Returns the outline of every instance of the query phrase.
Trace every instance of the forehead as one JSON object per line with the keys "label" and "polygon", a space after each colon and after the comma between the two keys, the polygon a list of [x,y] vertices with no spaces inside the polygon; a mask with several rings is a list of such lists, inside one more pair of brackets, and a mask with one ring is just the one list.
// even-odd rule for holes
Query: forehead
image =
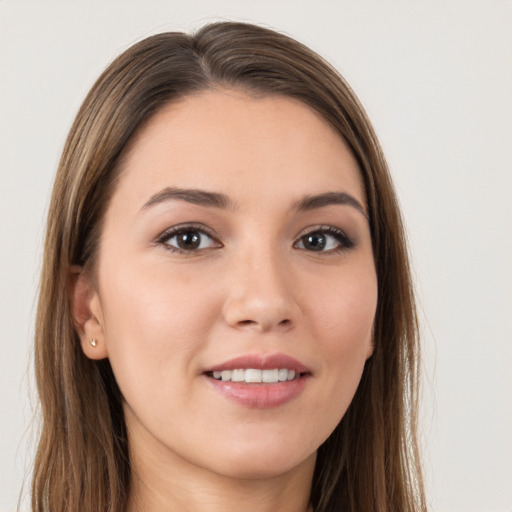
{"label": "forehead", "polygon": [[228,193],[239,194],[246,197],[257,196],[258,192],[277,195],[287,192],[298,197],[332,190],[348,190],[364,203],[364,191],[358,165],[345,141],[318,113],[298,100],[278,95],[254,97],[238,90],[214,90],[191,95],[162,107],[137,134],[124,158],[118,193],[129,193],[135,202],[143,204],[149,194],[168,186],[200,188],[215,191],[228,188]]}

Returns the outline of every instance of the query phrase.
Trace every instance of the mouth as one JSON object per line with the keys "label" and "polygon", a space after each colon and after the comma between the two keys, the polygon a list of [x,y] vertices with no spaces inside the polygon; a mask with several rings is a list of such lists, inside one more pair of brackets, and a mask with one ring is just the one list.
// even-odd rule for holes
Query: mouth
{"label": "mouth", "polygon": [[282,368],[266,369],[249,368],[245,369],[241,368],[240,369],[228,370],[221,370],[206,372],[206,375],[213,378],[213,379],[225,382],[241,382],[249,384],[274,383],[284,382],[293,380],[305,375],[306,373],[297,372],[293,369]]}
{"label": "mouth", "polygon": [[277,407],[286,403],[299,396],[304,389],[310,379],[312,372],[297,360],[283,354],[275,354],[273,355],[252,355],[239,357],[223,363],[207,370],[204,374],[214,389],[226,398],[240,405],[252,408],[265,409]]}

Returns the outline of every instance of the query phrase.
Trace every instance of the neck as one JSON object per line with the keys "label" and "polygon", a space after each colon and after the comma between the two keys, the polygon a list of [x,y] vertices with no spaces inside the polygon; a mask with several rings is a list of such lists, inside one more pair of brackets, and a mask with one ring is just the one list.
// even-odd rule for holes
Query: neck
{"label": "neck", "polygon": [[189,512],[238,512],[242,509],[247,512],[310,512],[309,499],[316,455],[314,454],[300,465],[283,474],[277,475],[265,475],[252,478],[238,478],[231,475],[221,475],[167,454],[155,457],[155,452],[137,453],[136,449],[131,451],[132,476],[129,503],[127,512],[164,512],[178,510]]}

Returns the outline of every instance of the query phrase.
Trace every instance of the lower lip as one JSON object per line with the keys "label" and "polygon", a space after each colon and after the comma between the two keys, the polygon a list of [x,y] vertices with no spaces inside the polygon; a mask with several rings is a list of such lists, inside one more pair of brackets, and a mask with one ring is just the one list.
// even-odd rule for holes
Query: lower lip
{"label": "lower lip", "polygon": [[298,378],[288,381],[277,383],[248,383],[225,381],[218,380],[211,377],[207,377],[212,386],[225,397],[241,405],[252,408],[265,409],[277,407],[290,401],[299,395],[303,390],[309,377],[305,375]]}

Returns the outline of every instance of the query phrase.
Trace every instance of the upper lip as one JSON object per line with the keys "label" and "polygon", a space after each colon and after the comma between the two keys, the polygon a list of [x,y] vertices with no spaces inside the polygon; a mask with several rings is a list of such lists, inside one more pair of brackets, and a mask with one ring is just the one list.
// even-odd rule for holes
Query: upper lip
{"label": "upper lip", "polygon": [[208,372],[227,370],[246,369],[284,369],[293,370],[299,374],[310,373],[310,371],[306,366],[296,359],[285,354],[279,353],[273,354],[252,354],[240,356],[208,368]]}

